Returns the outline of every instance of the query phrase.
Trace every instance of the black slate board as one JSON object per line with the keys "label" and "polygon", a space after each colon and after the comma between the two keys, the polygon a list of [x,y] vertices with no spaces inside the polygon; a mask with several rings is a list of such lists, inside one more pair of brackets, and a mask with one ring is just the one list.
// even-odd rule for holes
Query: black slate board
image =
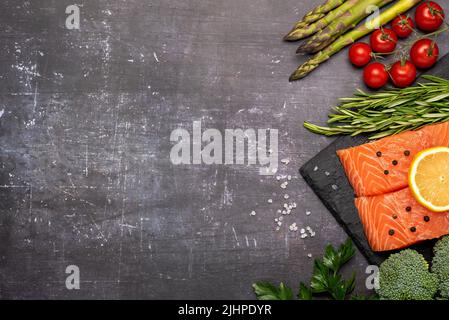
{"label": "black slate board", "polygon": [[[350,137],[346,136],[337,139],[299,169],[300,173],[316,194],[331,213],[352,239],[358,248],[371,264],[379,264],[387,258],[391,252],[385,253],[376,253],[372,251],[365,236],[361,222],[358,216],[357,210],[354,204],[354,194],[353,189],[348,181],[343,168],[336,154],[337,150],[359,145],[367,142],[368,138],[363,136],[355,137]],[[427,73],[447,78],[449,78],[449,54],[443,57],[439,62],[436,68]],[[420,252],[428,259],[432,256],[432,247],[436,241],[426,241],[412,247]]]}

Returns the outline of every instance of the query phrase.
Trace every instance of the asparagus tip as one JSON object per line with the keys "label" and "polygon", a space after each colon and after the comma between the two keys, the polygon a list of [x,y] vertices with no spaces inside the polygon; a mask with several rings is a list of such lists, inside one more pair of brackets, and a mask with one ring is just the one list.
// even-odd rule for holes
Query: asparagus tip
{"label": "asparagus tip", "polygon": [[284,41],[294,41],[298,40],[294,35],[294,33],[293,35],[294,31],[289,32],[287,35],[286,34],[283,38]]}

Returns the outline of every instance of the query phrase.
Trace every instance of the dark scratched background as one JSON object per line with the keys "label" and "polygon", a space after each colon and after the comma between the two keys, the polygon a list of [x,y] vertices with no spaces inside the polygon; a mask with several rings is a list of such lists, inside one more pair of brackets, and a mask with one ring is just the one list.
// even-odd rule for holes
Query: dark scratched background
{"label": "dark scratched background", "polygon": [[[310,278],[313,257],[319,256],[328,242],[337,245],[346,239],[345,233],[297,173],[299,167],[330,143],[331,139],[311,134],[302,127],[302,121],[323,122],[330,107],[341,97],[350,95],[361,83],[361,72],[350,66],[343,51],[302,81],[288,84],[288,76],[307,57],[294,55],[296,45],[282,42],[282,37],[295,21],[323,1],[277,0],[116,0],[76,1],[47,0],[31,1],[3,0],[0,14],[0,299],[80,299],[253,299],[251,284],[258,280],[283,281],[294,287]],[[279,159],[288,158],[290,163],[280,165],[279,173],[293,177],[284,191],[275,177],[259,176],[257,166],[192,165],[174,166],[169,160],[171,131],[180,127],[189,130],[197,119],[206,128],[227,129],[274,128],[279,130]],[[345,271],[357,270],[357,293],[364,293],[366,260],[358,253]],[[296,211],[286,217],[278,232],[274,221],[286,192],[297,205]],[[80,30],[67,30],[65,8],[71,4],[79,5],[81,15]],[[80,267],[80,290],[66,290],[67,265]],[[290,231],[289,226],[295,222],[300,229],[310,225],[317,236],[301,239],[299,231]],[[449,50],[446,34],[439,41],[443,54]]]}

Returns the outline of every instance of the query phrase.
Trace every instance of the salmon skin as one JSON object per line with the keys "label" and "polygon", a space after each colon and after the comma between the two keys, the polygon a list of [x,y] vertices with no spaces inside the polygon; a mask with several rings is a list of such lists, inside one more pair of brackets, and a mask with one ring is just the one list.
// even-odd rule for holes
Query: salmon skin
{"label": "salmon skin", "polygon": [[432,212],[419,204],[412,195],[409,187],[398,191],[378,196],[366,197],[360,197],[355,199],[355,204],[358,210],[360,218],[364,227],[365,234],[373,251],[385,251],[401,249],[422,241],[431,239],[438,238],[449,233],[449,212],[440,213]]}
{"label": "salmon skin", "polygon": [[406,132],[388,137],[369,143],[347,149],[336,151],[344,168],[347,176],[354,189],[356,196],[374,196],[396,191],[404,188],[408,186],[408,172],[414,156],[419,152],[425,149],[438,146],[444,146],[449,147],[449,122],[439,124],[426,126],[419,130]]}

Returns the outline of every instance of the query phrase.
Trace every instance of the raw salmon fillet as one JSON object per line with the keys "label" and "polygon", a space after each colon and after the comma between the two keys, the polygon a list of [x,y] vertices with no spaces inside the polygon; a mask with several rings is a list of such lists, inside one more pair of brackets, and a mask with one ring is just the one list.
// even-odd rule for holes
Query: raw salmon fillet
{"label": "raw salmon fillet", "polygon": [[355,199],[355,204],[364,227],[365,234],[373,251],[386,251],[404,248],[421,241],[438,238],[449,233],[449,212],[440,213],[432,212],[419,204],[415,199],[408,188],[398,191],[378,196],[366,197],[360,197]]}
{"label": "raw salmon fillet", "polygon": [[445,146],[449,147],[449,122],[435,125],[429,125],[417,131],[410,131],[351,148],[337,151],[337,153],[345,170],[347,176],[357,196],[370,196],[379,195],[399,190],[408,186],[408,171],[415,154],[425,149],[438,146]]}

